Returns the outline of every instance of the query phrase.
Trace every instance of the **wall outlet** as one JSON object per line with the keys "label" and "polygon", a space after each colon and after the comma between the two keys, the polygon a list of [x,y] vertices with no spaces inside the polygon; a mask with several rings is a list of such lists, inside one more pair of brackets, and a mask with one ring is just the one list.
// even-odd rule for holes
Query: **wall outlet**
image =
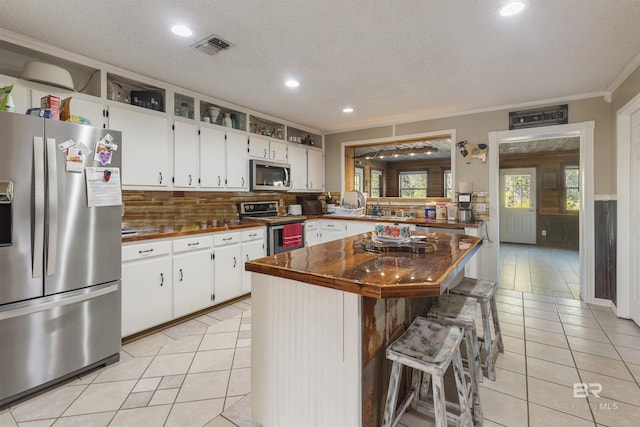
{"label": "wall outlet", "polygon": [[486,204],[482,203],[477,203],[476,206],[476,210],[478,213],[482,213],[486,212],[487,206],[486,208]]}
{"label": "wall outlet", "polygon": [[541,230],[541,234],[542,236],[546,236],[547,235],[547,231],[545,230]]}

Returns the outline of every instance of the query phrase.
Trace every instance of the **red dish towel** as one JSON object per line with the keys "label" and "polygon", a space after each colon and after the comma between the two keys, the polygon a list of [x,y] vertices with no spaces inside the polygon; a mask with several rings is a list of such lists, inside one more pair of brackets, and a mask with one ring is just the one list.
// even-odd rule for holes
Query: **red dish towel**
{"label": "red dish towel", "polygon": [[302,223],[296,223],[292,224],[287,224],[283,226],[282,236],[283,240],[283,246],[285,248],[298,246],[302,244]]}

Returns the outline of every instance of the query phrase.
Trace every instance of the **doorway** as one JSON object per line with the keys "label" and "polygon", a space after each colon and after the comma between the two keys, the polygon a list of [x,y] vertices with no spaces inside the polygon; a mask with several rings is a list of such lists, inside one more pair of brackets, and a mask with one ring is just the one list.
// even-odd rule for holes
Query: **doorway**
{"label": "doorway", "polygon": [[536,168],[519,168],[517,169],[500,169],[500,176],[500,238],[500,242],[527,244],[536,244]]}
{"label": "doorway", "polygon": [[[493,220],[488,225],[488,232],[496,236],[495,241],[500,242],[502,238],[500,221],[502,213],[502,209],[500,201],[500,148],[501,144],[573,137],[579,138],[579,158],[580,194],[579,211],[576,215],[579,226],[579,294],[582,300],[590,303],[595,302],[594,271],[593,263],[594,257],[594,245],[593,232],[594,228],[593,195],[593,184],[594,156],[593,151],[594,121],[580,123],[497,132],[489,132],[489,159],[490,163],[489,178],[490,195],[495,193],[496,197],[490,197],[490,208]],[[502,269],[500,251],[498,244],[496,258],[496,276],[500,279]]]}
{"label": "doorway", "polygon": [[617,302],[616,311],[618,316],[632,319],[635,323],[640,325],[640,266],[638,261],[640,257],[640,226],[637,222],[640,218],[640,198],[637,193],[637,184],[640,177],[640,93],[617,112],[617,234]]}

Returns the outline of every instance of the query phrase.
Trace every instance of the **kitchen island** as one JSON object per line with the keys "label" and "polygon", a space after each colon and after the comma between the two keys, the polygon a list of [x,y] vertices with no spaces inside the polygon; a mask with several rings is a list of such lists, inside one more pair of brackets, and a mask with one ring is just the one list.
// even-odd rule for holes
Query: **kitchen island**
{"label": "kitchen island", "polygon": [[400,335],[415,317],[426,314],[433,298],[461,279],[465,265],[480,247],[481,238],[451,233],[426,233],[427,241],[434,244],[436,251],[425,253],[386,251],[375,253],[364,250],[371,237],[365,234],[246,262],[245,269],[253,272],[252,309],[252,400],[254,421],[264,426],[378,426],[380,422],[390,369],[384,354],[387,345]]}

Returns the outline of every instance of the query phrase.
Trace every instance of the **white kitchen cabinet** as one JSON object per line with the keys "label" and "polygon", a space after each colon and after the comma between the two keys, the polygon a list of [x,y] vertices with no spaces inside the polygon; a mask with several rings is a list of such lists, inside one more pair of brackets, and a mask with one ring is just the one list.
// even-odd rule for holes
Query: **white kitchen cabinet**
{"label": "white kitchen cabinet", "polygon": [[214,281],[212,251],[213,241],[212,237],[198,237],[173,240],[173,304],[174,318],[178,318],[204,308],[213,304],[213,285]]}
{"label": "white kitchen cabinet", "polygon": [[292,191],[307,191],[307,148],[299,144],[290,144],[288,150],[288,155],[289,163],[291,166],[291,173]]}
{"label": "white kitchen cabinet", "polygon": [[305,247],[310,247],[322,243],[321,231],[320,226],[320,221],[305,221]]}
{"label": "white kitchen cabinet", "polygon": [[172,274],[171,241],[138,244],[124,244],[122,250],[122,306],[121,310],[122,322],[122,336],[125,337],[171,320],[173,316],[172,289]]}
{"label": "white kitchen cabinet", "polygon": [[[41,107],[41,98],[48,95],[59,96],[61,104],[63,99],[71,97],[71,103],[70,114],[81,116],[91,121],[91,126],[103,128],[105,124],[105,120],[104,116],[105,108],[102,102],[96,97],[96,102],[89,100],[86,95],[82,95],[52,87],[49,91],[47,87],[42,86],[42,89],[31,89],[31,107]],[[121,130],[114,128],[114,130]]]}
{"label": "white kitchen cabinet", "polygon": [[182,188],[198,188],[199,146],[198,128],[193,124],[180,121],[175,121],[173,126],[174,140],[174,186]]}
{"label": "white kitchen cabinet", "polygon": [[332,220],[320,220],[321,242],[324,243],[343,238],[347,236],[347,228],[346,221]]}
{"label": "white kitchen cabinet", "polygon": [[214,277],[215,289],[215,303],[217,304],[242,295],[242,274],[243,268],[241,242],[241,236],[239,232],[233,232],[231,233],[218,233],[214,235],[214,257],[215,273]]}
{"label": "white kitchen cabinet", "polygon": [[307,164],[308,186],[308,191],[324,191],[324,157],[322,151],[314,149],[307,149]]}
{"label": "white kitchen cabinet", "polygon": [[242,264],[241,268],[242,272],[242,283],[241,294],[245,294],[250,293],[252,289],[251,282],[252,273],[244,269],[244,263],[255,259],[264,257],[266,256],[265,233],[265,229],[264,228],[246,230],[242,232]]}
{"label": "white kitchen cabinet", "polygon": [[203,126],[200,129],[200,188],[224,189],[226,185],[227,175],[227,161],[226,155],[227,149],[226,144],[226,132],[222,129]]}
{"label": "white kitchen cabinet", "polygon": [[248,190],[249,182],[248,175],[249,171],[247,151],[247,138],[246,134],[227,131],[226,136],[226,150],[227,188],[235,190]]}
{"label": "white kitchen cabinet", "polygon": [[355,221],[344,221],[346,224],[346,232],[348,236],[353,236],[358,235],[364,233],[373,231],[375,227],[375,222],[360,221],[359,220]]}
{"label": "white kitchen cabinet", "polygon": [[109,128],[122,131],[122,186],[143,186],[166,187],[170,184],[169,165],[169,153],[168,122],[167,117],[159,113],[134,111],[134,107],[127,107],[109,106]]}
{"label": "white kitchen cabinet", "polygon": [[284,162],[288,162],[288,146],[286,142],[278,140],[270,139],[270,160]]}
{"label": "white kitchen cabinet", "polygon": [[248,155],[251,157],[265,159],[270,159],[269,146],[269,139],[261,136],[251,135],[249,138]]}
{"label": "white kitchen cabinet", "polygon": [[251,157],[274,161],[287,162],[287,144],[286,142],[261,136],[251,135],[249,138],[249,142],[248,155]]}

